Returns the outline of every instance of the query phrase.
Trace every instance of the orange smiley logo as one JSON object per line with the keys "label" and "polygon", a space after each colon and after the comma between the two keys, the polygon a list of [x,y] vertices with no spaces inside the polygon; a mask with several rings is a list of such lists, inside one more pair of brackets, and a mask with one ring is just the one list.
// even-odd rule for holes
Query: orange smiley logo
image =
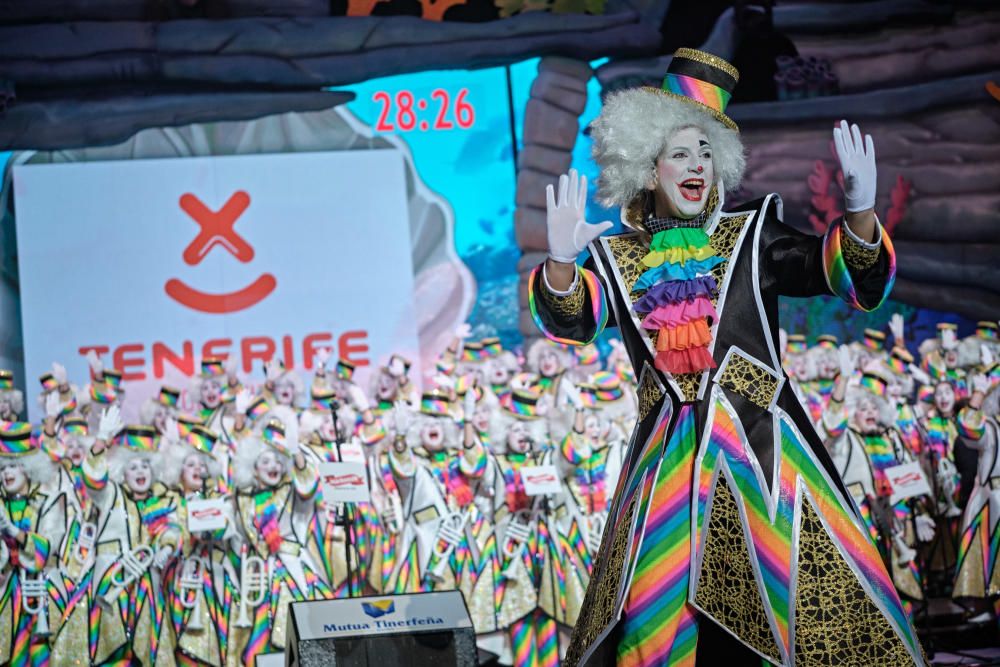
{"label": "orange smiley logo", "polygon": [[[196,265],[203,261],[213,247],[220,245],[243,263],[251,262],[255,254],[251,245],[234,230],[235,222],[250,205],[250,197],[245,191],[236,191],[218,211],[212,211],[195,195],[187,193],[180,197],[179,206],[199,225],[199,233],[183,252],[183,259],[189,265]],[[164,286],[166,294],[179,303],[196,311],[215,314],[232,313],[254,306],[273,292],[278,283],[272,274],[264,273],[246,287],[232,292],[219,294],[207,293],[193,288],[176,278],[169,279]]]}

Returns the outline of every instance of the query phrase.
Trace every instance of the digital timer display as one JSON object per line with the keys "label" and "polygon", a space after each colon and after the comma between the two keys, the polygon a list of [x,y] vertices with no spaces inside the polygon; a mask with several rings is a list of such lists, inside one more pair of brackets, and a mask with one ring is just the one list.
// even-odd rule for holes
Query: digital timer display
{"label": "digital timer display", "polygon": [[469,92],[468,88],[462,88],[453,96],[450,91],[438,87],[431,92],[429,101],[423,98],[416,98],[413,93],[407,90],[399,90],[393,95],[385,91],[378,91],[373,94],[372,101],[380,105],[380,112],[374,128],[379,132],[408,131],[416,129],[421,131],[436,130],[469,129],[474,126],[476,118],[475,110],[468,98]]}

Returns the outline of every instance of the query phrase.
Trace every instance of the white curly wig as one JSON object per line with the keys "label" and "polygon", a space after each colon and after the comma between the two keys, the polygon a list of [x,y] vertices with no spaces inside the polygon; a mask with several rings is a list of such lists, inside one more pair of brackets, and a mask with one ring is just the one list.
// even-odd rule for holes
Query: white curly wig
{"label": "white curly wig", "polygon": [[677,131],[687,127],[698,127],[706,133],[712,146],[713,165],[717,179],[721,179],[724,190],[733,191],[740,186],[745,167],[744,148],[738,132],[727,127],[694,104],[677,99],[649,88],[633,88],[616,92],[608,96],[598,117],[591,125],[594,158],[601,170],[598,185],[598,199],[606,206],[626,207],[647,188],[653,167],[670,139]]}
{"label": "white curly wig", "polygon": [[222,474],[222,468],[220,464],[215,458],[188,445],[179,443],[172,443],[161,451],[159,478],[169,488],[179,488],[182,469],[185,461],[190,455],[196,455],[206,466],[208,471],[209,479],[213,481],[220,479]]}
{"label": "white curly wig", "polygon": [[18,389],[9,389],[0,391],[0,397],[8,399],[12,412],[17,415],[22,415],[24,408],[24,401],[23,392]]}
{"label": "white curly wig", "polygon": [[56,469],[51,459],[44,452],[37,451],[19,456],[0,456],[0,469],[11,464],[20,464],[30,483],[45,484],[52,479]]}
{"label": "white curly wig", "polygon": [[505,453],[507,449],[507,437],[511,427],[518,423],[523,425],[534,443],[533,450],[537,452],[547,449],[550,439],[550,423],[549,419],[519,420],[502,410],[497,410],[491,419],[490,434],[491,449],[496,453]]}
{"label": "white curly wig", "polygon": [[278,451],[272,447],[268,447],[258,436],[248,436],[237,443],[236,454],[233,458],[233,474],[238,488],[246,488],[256,486],[257,482],[257,477],[255,468],[257,464],[257,458],[267,450],[272,451],[285,468],[285,472],[291,470],[294,463],[291,457]]}
{"label": "white curly wig", "polygon": [[406,439],[409,446],[414,448],[423,446],[421,434],[425,426],[436,425],[443,429],[443,449],[455,449],[459,447],[460,441],[460,432],[457,424],[453,419],[445,417],[438,417],[422,414],[416,414],[406,433]]}
{"label": "white curly wig", "polygon": [[545,338],[539,338],[530,345],[527,352],[525,365],[528,370],[536,374],[540,374],[540,359],[544,351],[551,351],[559,358],[564,370],[570,370],[573,366],[575,360],[571,352],[564,347]]}
{"label": "white curly wig", "polygon": [[130,462],[137,459],[144,459],[149,462],[152,472],[153,481],[161,481],[162,468],[161,466],[162,456],[157,452],[136,451],[122,446],[115,446],[109,456],[109,478],[119,484],[124,482],[124,471]]}
{"label": "white curly wig", "polygon": [[887,400],[868,391],[859,387],[853,387],[848,390],[845,402],[845,406],[850,420],[853,421],[854,415],[859,406],[866,402],[871,402],[878,408],[878,421],[881,427],[888,427],[894,424],[896,420],[896,415],[895,411]]}

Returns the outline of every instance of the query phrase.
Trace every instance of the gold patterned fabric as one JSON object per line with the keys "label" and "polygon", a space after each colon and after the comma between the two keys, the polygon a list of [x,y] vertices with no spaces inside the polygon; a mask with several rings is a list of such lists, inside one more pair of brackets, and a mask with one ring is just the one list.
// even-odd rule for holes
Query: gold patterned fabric
{"label": "gold patterned fabric", "polygon": [[662,399],[664,394],[662,390],[654,378],[654,372],[651,368],[647,366],[642,374],[637,394],[638,396],[638,418],[640,422],[645,419],[650,414],[657,403]]}
{"label": "gold patterned fabric", "polygon": [[844,667],[863,667],[914,664],[905,645],[869,597],[829,536],[808,500],[803,500],[799,538],[797,588],[795,603],[795,663],[801,665],[836,665]]}
{"label": "gold patterned fabric", "polygon": [[697,606],[759,652],[777,663],[781,662],[781,654],[775,641],[756,581],[736,500],[724,478],[719,476],[711,509],[695,600]]}
{"label": "gold patterned fabric", "polygon": [[574,628],[572,638],[563,665],[578,665],[583,657],[582,652],[595,643],[601,633],[616,621],[618,592],[625,567],[625,561],[628,550],[630,533],[639,497],[637,493],[623,513],[613,537],[609,539],[611,531],[605,531],[597,558],[598,567],[595,571],[583,602],[584,610]]}
{"label": "gold patterned fabric", "polygon": [[774,398],[778,388],[778,379],[758,363],[736,351],[729,356],[727,363],[720,373],[718,384],[745,398],[765,410],[769,408]]}
{"label": "gold patterned fabric", "polygon": [[569,295],[556,295],[546,288],[538,290],[547,307],[556,315],[566,318],[573,318],[582,315],[585,303],[586,291],[583,280],[577,275],[575,287]]}
{"label": "gold patterned fabric", "polygon": [[865,270],[870,268],[876,264],[881,250],[881,244],[873,248],[868,248],[860,244],[849,234],[845,230],[841,230],[841,246],[845,263],[851,268],[858,270]]}

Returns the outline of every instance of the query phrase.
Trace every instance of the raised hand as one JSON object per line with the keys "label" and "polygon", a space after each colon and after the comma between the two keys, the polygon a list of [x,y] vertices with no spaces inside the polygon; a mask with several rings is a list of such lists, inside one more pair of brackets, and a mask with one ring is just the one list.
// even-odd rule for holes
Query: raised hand
{"label": "raised hand", "polygon": [[873,141],[870,135],[865,135],[864,140],[857,124],[849,126],[846,120],[842,120],[839,127],[833,130],[836,152],[843,175],[846,212],[853,213],[873,209],[875,204],[877,177]]}
{"label": "raised hand", "polygon": [[904,345],[904,320],[902,314],[896,313],[891,316],[889,323],[889,327],[894,339],[895,345],[900,346]]}
{"label": "raised hand", "polygon": [[103,376],[104,368],[103,364],[94,350],[89,350],[86,356],[93,378],[99,378]]}
{"label": "raised hand", "polygon": [[61,413],[61,406],[59,394],[57,391],[51,391],[45,397],[45,406],[44,404],[45,415],[47,419],[56,419]]}
{"label": "raised hand", "polygon": [[319,370],[324,370],[332,354],[331,348],[327,347],[317,349],[315,355]]}
{"label": "raised hand", "polygon": [[592,225],[586,222],[585,215],[587,196],[587,178],[579,176],[576,170],[570,170],[569,174],[560,176],[557,197],[552,185],[547,186],[546,192],[547,212],[547,232],[550,258],[557,262],[574,263],[578,255],[596,238],[614,225],[610,221]]}
{"label": "raised hand", "polygon": [[121,418],[119,406],[115,405],[110,405],[100,416],[96,439],[104,442],[108,442],[121,430],[124,425]]}
{"label": "raised hand", "polygon": [[849,380],[852,376],[855,369],[855,365],[852,353],[847,345],[841,345],[838,349],[838,358],[840,373],[845,380]]}
{"label": "raised hand", "polygon": [[996,361],[992,351],[987,345],[981,343],[980,350],[981,365],[986,369],[990,369],[995,365]]}
{"label": "raised hand", "polygon": [[53,377],[57,382],[60,387],[67,385],[68,381],[67,371],[66,371],[65,367],[57,362],[53,362],[52,367],[52,373]]}
{"label": "raised hand", "polygon": [[362,389],[356,385],[352,384],[349,384],[346,389],[347,396],[351,405],[360,413],[364,413],[370,409],[370,401]]}

